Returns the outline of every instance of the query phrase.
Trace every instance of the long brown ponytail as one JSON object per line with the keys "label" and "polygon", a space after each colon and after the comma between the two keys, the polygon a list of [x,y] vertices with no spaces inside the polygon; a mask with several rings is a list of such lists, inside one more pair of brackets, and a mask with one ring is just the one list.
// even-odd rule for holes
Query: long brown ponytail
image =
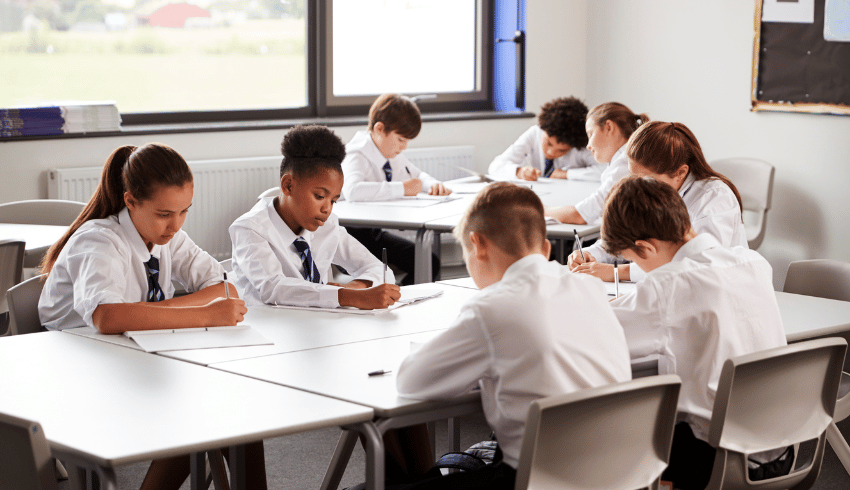
{"label": "long brown ponytail", "polygon": [[70,238],[85,222],[96,219],[102,219],[118,213],[125,207],[124,193],[128,192],[140,201],[149,200],[160,186],[175,186],[180,187],[193,182],[192,174],[185,160],[173,149],[165,145],[153,143],[141,147],[123,146],[115,150],[106,161],[98,186],[89,202],[61,239],[48,250],[40,266],[42,273],[49,273],[62,250]]}
{"label": "long brown ponytail", "polygon": [[673,175],[684,164],[688,165],[689,173],[693,175],[696,180],[718,179],[725,183],[733,192],[743,213],[742,199],[736,187],[729,179],[712,169],[708,163],[694,134],[683,123],[654,121],[641,126],[630,138],[628,144],[628,158],[656,174]]}

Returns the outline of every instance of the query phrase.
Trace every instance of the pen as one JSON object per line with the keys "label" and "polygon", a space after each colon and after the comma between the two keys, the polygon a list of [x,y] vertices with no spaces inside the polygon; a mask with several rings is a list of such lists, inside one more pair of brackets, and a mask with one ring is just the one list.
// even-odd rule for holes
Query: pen
{"label": "pen", "polygon": [[408,167],[406,166],[405,165],[405,169],[409,176],[412,177],[412,175]]}
{"label": "pen", "polygon": [[582,250],[582,243],[576,229],[574,229],[574,234],[575,242],[577,245],[581,255],[583,262],[585,261],[585,257]]}
{"label": "pen", "polygon": [[383,283],[386,284],[386,278],[388,265],[387,256],[387,252],[386,248],[383,248],[382,253],[382,259],[384,268],[383,277]]}
{"label": "pen", "polygon": [[619,280],[618,265],[616,260],[615,258],[614,265],[614,272],[615,294],[615,298],[619,298]]}
{"label": "pen", "polygon": [[227,281],[227,276],[226,271],[223,275],[225,289],[226,297],[227,298],[229,299],[229,285]]}
{"label": "pen", "polygon": [[378,376],[391,373],[393,371],[378,370],[376,371],[370,372],[369,371],[368,376],[372,377],[373,376]]}

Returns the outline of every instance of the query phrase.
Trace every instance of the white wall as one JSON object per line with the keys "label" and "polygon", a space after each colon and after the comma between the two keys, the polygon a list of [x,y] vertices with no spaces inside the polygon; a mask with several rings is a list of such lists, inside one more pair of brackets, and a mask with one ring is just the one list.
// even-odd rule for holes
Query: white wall
{"label": "white wall", "polygon": [[734,156],[750,156],[764,159],[776,166],[773,207],[769,214],[765,241],[759,250],[774,266],[775,287],[781,288],[789,261],[811,258],[828,258],[850,261],[850,224],[846,214],[850,208],[850,117],[801,114],[755,113],[749,111],[754,17],[753,0],[608,0],[587,2],[586,74],[588,106],[615,99],[624,103],[637,112],[647,112],[652,119],[684,122],[696,134],[709,160]]}

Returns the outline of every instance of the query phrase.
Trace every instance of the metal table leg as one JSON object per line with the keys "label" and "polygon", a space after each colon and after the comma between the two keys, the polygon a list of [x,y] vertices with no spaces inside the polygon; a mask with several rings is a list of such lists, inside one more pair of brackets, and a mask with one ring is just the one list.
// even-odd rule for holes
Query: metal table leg
{"label": "metal table leg", "polygon": [[432,281],[432,256],[433,240],[434,231],[423,228],[419,228],[416,233],[415,248],[414,284],[427,283]]}

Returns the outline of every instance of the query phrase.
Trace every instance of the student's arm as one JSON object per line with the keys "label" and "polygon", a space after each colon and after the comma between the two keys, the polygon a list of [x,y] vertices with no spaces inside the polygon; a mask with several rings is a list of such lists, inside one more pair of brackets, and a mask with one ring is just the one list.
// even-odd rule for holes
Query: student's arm
{"label": "student's arm", "polygon": [[659,291],[659,286],[654,281],[646,280],[637,284],[635,291],[617,298],[610,302],[616,316],[624,330],[631,358],[639,358],[660,352],[664,345],[665,328],[664,313],[666,303],[663,294],[675,294],[675,291]]}
{"label": "student's arm", "polygon": [[397,378],[397,387],[399,395],[419,399],[444,399],[464,394],[478,386],[478,380],[488,374],[491,356],[489,349],[490,344],[484,335],[483,326],[473,307],[465,307],[452,326],[410,354],[400,366]]}
{"label": "student's arm", "polygon": [[590,151],[585,148],[571,150],[576,152],[575,158],[578,164],[578,166],[566,170],[566,178],[574,180],[594,181],[601,182],[602,174],[608,165],[603,163],[601,164],[597,162]]}
{"label": "student's arm", "polygon": [[540,137],[538,133],[537,126],[533,126],[527,130],[509,147],[492,161],[488,169],[488,174],[503,179],[510,179],[523,178],[518,175],[518,170],[522,167],[529,166],[533,166],[532,157],[535,145],[539,146],[541,144]]}
{"label": "student's arm", "polygon": [[417,179],[421,182],[421,192],[425,192],[431,195],[447,195],[451,193],[451,190],[442,185],[440,181],[434,178],[414,165],[402,154],[398,157],[402,166],[407,169],[406,172],[410,178]]}
{"label": "student's arm", "polygon": [[[166,246],[170,249],[172,279],[182,285],[185,290],[192,293],[172,300],[187,301],[192,303],[176,303],[181,306],[195,306],[209,303],[213,298],[225,296],[225,289],[223,285],[224,268],[209,254],[196,245],[186,233],[180,230]],[[230,282],[229,292],[231,297],[239,297],[234,284]]]}
{"label": "student's arm", "polygon": [[101,304],[95,310],[92,316],[93,325],[103,334],[117,334],[129,331],[160,329],[173,329],[235,325],[244,320],[244,314],[248,312],[243,300],[236,298],[228,299],[216,298],[204,306],[168,306],[157,303],[125,303]]}
{"label": "student's arm", "polygon": [[575,224],[588,224],[574,206],[564,206],[562,207],[549,207],[545,208],[545,215],[555,218],[562,223]]}
{"label": "student's arm", "polygon": [[400,289],[395,283],[395,278],[393,272],[387,268],[386,275],[387,284],[384,284],[384,264],[376,258],[359,242],[348,234],[344,227],[339,227],[335,215],[332,222],[325,225],[336,226],[340,241],[332,262],[345,268],[354,279],[353,281],[369,287],[363,288],[358,287],[352,288],[344,287],[338,291],[338,299],[340,306],[351,306],[363,309],[382,309],[392,305],[400,298]]}
{"label": "student's arm", "polygon": [[342,164],[344,175],[344,183],[342,193],[343,198],[351,202],[363,201],[372,201],[396,199],[405,196],[404,182],[400,181],[386,182],[384,175],[374,175],[372,165],[361,153],[353,153],[346,156]]}
{"label": "student's arm", "polygon": [[[562,215],[567,219],[572,220],[565,222],[578,224],[585,223],[593,223],[598,221],[601,217],[605,202],[610,191],[617,182],[630,174],[626,160],[619,159],[612,162],[603,174],[600,187],[589,196],[578,203],[574,206],[568,206],[557,210],[557,213]],[[551,215],[560,221],[557,215]],[[579,217],[583,221],[578,221]]]}
{"label": "student's arm", "polygon": [[[225,298],[226,294],[224,282],[218,282],[199,291],[158,302],[157,305],[166,306],[202,306],[207,304],[217,298]],[[232,282],[228,281],[229,287],[229,297],[238,299],[239,295],[236,287]]]}

